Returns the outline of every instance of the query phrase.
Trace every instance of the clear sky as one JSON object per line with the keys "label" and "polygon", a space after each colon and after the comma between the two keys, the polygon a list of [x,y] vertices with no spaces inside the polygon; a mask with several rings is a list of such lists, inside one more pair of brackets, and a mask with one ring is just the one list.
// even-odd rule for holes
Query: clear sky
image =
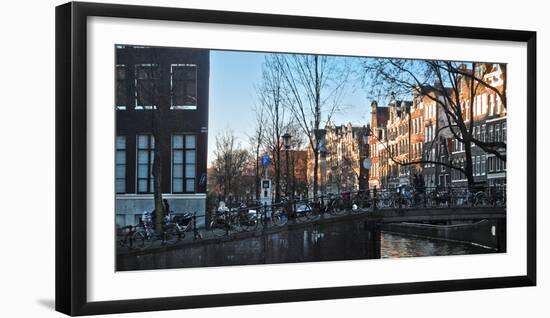
{"label": "clear sky", "polygon": [[[243,148],[248,146],[248,135],[253,134],[255,127],[255,116],[252,110],[257,100],[255,88],[261,81],[262,65],[266,54],[262,53],[235,51],[221,51],[211,50],[210,56],[209,136],[208,153],[209,164],[212,160],[216,137],[219,132],[224,129],[232,129],[236,134]],[[359,83],[352,82],[342,102],[346,110],[333,116],[333,122],[338,125],[350,122],[354,125],[361,126],[366,125],[370,119],[369,110],[370,101],[366,99],[366,93],[360,87]]]}

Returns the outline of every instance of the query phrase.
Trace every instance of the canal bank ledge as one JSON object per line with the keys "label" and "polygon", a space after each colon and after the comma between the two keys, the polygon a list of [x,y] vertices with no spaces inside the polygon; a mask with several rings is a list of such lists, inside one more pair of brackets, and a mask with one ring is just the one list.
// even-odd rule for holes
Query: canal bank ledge
{"label": "canal bank ledge", "polygon": [[444,240],[467,244],[471,244],[499,252],[506,252],[506,246],[505,223],[494,220],[484,220],[469,224],[441,225],[402,222],[404,223],[390,223],[382,225],[382,231],[399,234],[403,234],[422,238]]}
{"label": "canal bank ledge", "polygon": [[323,215],[316,218],[303,221],[296,221],[296,223],[289,222],[284,225],[278,226],[269,226],[265,228],[259,224],[257,229],[249,231],[237,232],[230,233],[229,235],[218,237],[211,236],[202,228],[198,230],[202,234],[203,238],[195,238],[192,231],[188,233],[183,239],[175,243],[162,245],[160,240],[155,242],[154,244],[145,248],[136,248],[130,249],[117,247],[116,252],[117,256],[131,255],[135,256],[161,252],[177,249],[188,246],[207,245],[228,242],[267,235],[289,230],[292,230],[300,228],[313,227],[320,225],[353,220],[360,221],[364,221],[368,219],[377,219],[381,216],[373,213],[355,213],[346,215]]}

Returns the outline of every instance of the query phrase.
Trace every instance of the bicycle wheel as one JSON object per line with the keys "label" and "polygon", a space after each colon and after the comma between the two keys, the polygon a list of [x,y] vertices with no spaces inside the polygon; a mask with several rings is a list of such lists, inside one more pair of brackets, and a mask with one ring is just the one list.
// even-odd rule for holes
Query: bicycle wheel
{"label": "bicycle wheel", "polygon": [[147,246],[149,242],[148,243],[149,239],[145,231],[138,231],[133,234],[132,239],[132,243],[129,245],[133,247],[131,248],[143,248]]}
{"label": "bicycle wheel", "polygon": [[271,217],[271,220],[273,224],[277,226],[281,226],[285,225],[288,221],[288,216],[284,210],[282,209],[278,209],[274,211]]}
{"label": "bicycle wheel", "polygon": [[217,221],[215,220],[211,222],[209,226],[209,230],[215,238],[216,237],[221,237],[225,235],[226,235],[226,223],[223,221]]}
{"label": "bicycle wheel", "polygon": [[230,220],[229,225],[229,234],[241,232],[245,231],[243,225],[239,216],[235,216]]}
{"label": "bicycle wheel", "polygon": [[163,243],[166,244],[173,244],[181,240],[182,236],[182,233],[174,226],[172,226],[164,231],[163,236]]}
{"label": "bicycle wheel", "polygon": [[391,206],[391,201],[392,203],[391,197],[386,193],[381,193],[377,199],[378,208],[379,208],[383,209],[388,208]]}
{"label": "bicycle wheel", "polygon": [[371,203],[370,202],[367,194],[363,194],[365,195],[360,195],[355,198],[352,203],[351,210],[351,212],[357,214],[365,212],[371,207]]}
{"label": "bicycle wheel", "polygon": [[258,219],[257,215],[253,215],[247,214],[247,216],[239,221],[242,221],[240,222],[241,226],[244,231],[255,231],[258,225]]}
{"label": "bicycle wheel", "polygon": [[331,203],[329,207],[329,214],[337,216],[345,214],[347,210],[346,207],[346,203],[344,199],[340,197],[334,199]]}
{"label": "bicycle wheel", "polygon": [[488,196],[483,192],[479,192],[475,194],[474,199],[474,206],[488,206],[489,204]]}

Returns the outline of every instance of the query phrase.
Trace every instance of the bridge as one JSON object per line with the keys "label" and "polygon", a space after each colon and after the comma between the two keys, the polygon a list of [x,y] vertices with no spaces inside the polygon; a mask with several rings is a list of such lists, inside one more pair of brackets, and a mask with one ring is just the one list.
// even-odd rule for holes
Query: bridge
{"label": "bridge", "polygon": [[484,206],[482,207],[432,207],[426,208],[420,207],[396,209],[380,209],[374,212],[365,212],[367,218],[376,219],[383,223],[408,222],[429,222],[477,220],[488,219],[506,219],[506,207],[500,207]]}

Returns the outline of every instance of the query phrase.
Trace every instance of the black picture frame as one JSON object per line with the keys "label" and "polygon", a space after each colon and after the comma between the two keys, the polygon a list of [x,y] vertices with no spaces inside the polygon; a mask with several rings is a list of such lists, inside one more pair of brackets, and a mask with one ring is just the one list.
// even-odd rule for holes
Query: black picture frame
{"label": "black picture frame", "polygon": [[[85,315],[253,304],[423,293],[529,286],[535,286],[536,282],[536,32],[510,30],[372,21],[220,11],[159,7],[71,2],[56,7],[56,218],[56,310],[69,315]],[[526,165],[527,177],[527,241],[526,252],[527,274],[522,276],[451,280],[342,287],[253,292],[91,302],[87,301],[87,227],[86,223],[87,189],[87,134],[86,107],[87,93],[87,18],[91,16],[159,20],[198,22],[255,26],[365,32],[384,34],[510,41],[527,43],[527,160]]]}

